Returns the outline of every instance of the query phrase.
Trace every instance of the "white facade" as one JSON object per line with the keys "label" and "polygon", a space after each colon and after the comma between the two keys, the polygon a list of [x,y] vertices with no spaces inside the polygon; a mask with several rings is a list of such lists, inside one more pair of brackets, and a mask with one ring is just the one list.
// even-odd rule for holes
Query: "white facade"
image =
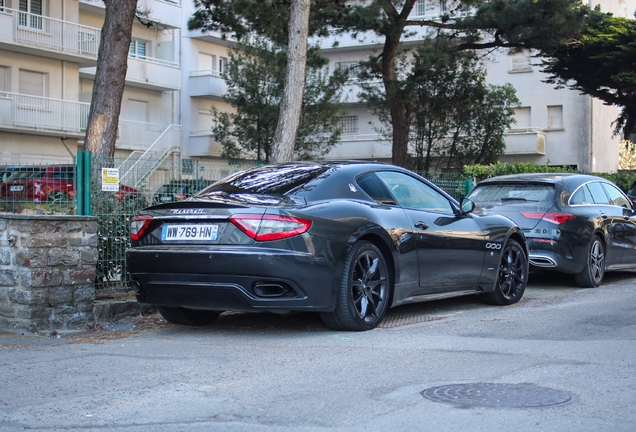
{"label": "white facade", "polygon": [[[90,100],[105,8],[101,0],[0,0],[0,164],[35,162],[44,158],[48,161],[71,161],[82,144]],[[195,12],[192,0],[139,0],[138,8],[149,12],[149,19],[159,24],[149,28],[135,21],[116,147],[118,155],[141,154],[149,149],[156,156],[178,149],[182,157],[218,159],[222,148],[211,138],[212,117],[209,110],[213,105],[221,110],[232,110],[222,100],[227,88],[221,74],[228,58],[228,43],[217,33],[187,30],[187,20]],[[618,109],[606,106],[597,100],[570,90],[557,90],[541,81],[546,77],[522,56],[511,56],[501,53],[489,67],[488,82],[494,84],[512,83],[522,104],[517,111],[517,124],[506,135],[507,149],[502,161],[531,161],[539,164],[572,165],[590,171],[616,171],[618,162],[618,138],[612,136],[612,123],[618,115]],[[381,125],[365,104],[358,100],[356,83],[352,81],[346,89],[348,113],[342,120],[344,128],[342,142],[326,156],[331,159],[358,159],[391,160],[391,143],[382,139]],[[381,48],[383,40],[374,34],[360,40],[341,38],[338,48],[332,48],[332,40],[323,40],[331,69],[360,61]],[[632,17],[636,0],[601,0],[602,9],[620,16]],[[413,14],[435,16],[443,3],[426,0],[417,5]],[[404,44],[416,44],[418,36],[405,39]]]}
{"label": "white facade", "polygon": [[[82,146],[90,103],[105,10],[103,2],[94,0],[0,0],[0,164],[56,162],[72,162]],[[125,156],[134,151],[143,152],[152,146],[160,153],[171,147],[180,147],[179,102],[182,74],[179,54],[181,38],[182,11],[181,5],[172,1],[139,1],[138,8],[150,10],[149,16],[157,25],[147,27],[135,21],[122,105],[116,151],[118,155]],[[171,137],[170,143],[160,139],[162,135]],[[165,133],[176,129],[179,133]]]}

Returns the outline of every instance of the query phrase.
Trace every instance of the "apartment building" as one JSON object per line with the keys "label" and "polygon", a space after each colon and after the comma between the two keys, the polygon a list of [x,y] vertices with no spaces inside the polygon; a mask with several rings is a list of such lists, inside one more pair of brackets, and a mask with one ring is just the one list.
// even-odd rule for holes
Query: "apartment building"
{"label": "apartment building", "polygon": [[[55,162],[71,162],[82,145],[87,121],[105,10],[103,2],[94,0],[0,0],[0,164]],[[134,152],[141,154],[151,148],[155,154],[163,154],[180,147],[181,128],[178,114],[182,76],[179,52],[181,39],[182,12],[180,4],[170,1],[139,0],[138,9],[149,11],[147,21],[134,23],[116,147],[117,156],[127,156]]]}
{"label": "apartment building", "polygon": [[[516,124],[505,135],[506,149],[502,162],[533,162],[543,165],[567,165],[590,171],[616,171],[618,167],[618,154],[620,137],[614,136],[612,123],[620,113],[618,108],[604,105],[601,101],[568,89],[556,89],[543,81],[548,77],[540,71],[540,59],[532,58],[529,52],[512,55],[502,51],[494,54],[487,64],[487,83],[499,85],[510,83],[516,88],[521,104],[515,111]],[[343,134],[341,143],[328,154],[326,158],[339,159],[359,158],[390,161],[391,155],[391,143],[383,139],[382,126],[363,102],[357,98],[358,86],[352,81],[347,88],[348,114],[343,120]],[[373,33],[355,39],[347,37],[331,38],[323,41],[323,49],[333,68],[345,66],[349,67],[364,59],[371,53],[381,51],[383,40]],[[600,5],[602,10],[618,16],[633,18],[636,2],[632,0],[602,0],[590,2],[590,6]],[[443,0],[419,0],[412,13],[412,17],[433,19],[443,13],[447,3]],[[405,44],[415,44],[419,37],[417,33],[403,40]],[[338,47],[332,47],[337,39]]]}
{"label": "apartment building", "polygon": [[[82,148],[105,9],[102,0],[0,0],[0,164],[63,161],[72,161],[78,149]],[[147,12],[147,20],[135,21],[115,152],[119,157],[149,155],[155,158],[175,156],[219,161],[222,149],[211,137],[212,118],[210,109],[231,110],[223,100],[227,87],[221,75],[228,62],[228,42],[218,33],[187,29],[187,21],[194,11],[192,0],[139,0],[138,9]],[[541,81],[546,77],[528,54],[509,55],[500,52],[488,66],[488,81],[493,84],[512,83],[522,104],[516,111],[517,124],[507,133],[504,161],[532,161],[540,164],[569,165],[592,171],[616,171],[618,162],[618,137],[614,137],[612,123],[619,110],[572,90],[557,90]],[[358,98],[358,86],[353,80],[346,88],[347,115],[341,119],[343,130],[341,142],[326,157],[330,159],[354,159],[391,160],[391,145],[378,130],[381,125],[363,101]],[[340,37],[338,48],[333,47],[333,39],[323,40],[324,53],[329,59],[331,68],[351,66],[381,48],[382,40],[374,34],[358,39]],[[601,8],[620,16],[631,17],[636,5],[636,0],[600,0]],[[438,17],[447,3],[438,0],[419,0],[413,16]],[[404,44],[418,44],[418,36],[404,39]]]}

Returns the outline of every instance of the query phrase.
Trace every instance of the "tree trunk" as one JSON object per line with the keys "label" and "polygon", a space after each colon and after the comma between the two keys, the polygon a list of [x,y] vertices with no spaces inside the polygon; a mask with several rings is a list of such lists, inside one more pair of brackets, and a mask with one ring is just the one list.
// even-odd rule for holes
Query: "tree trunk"
{"label": "tree trunk", "polygon": [[94,159],[108,160],[114,155],[117,132],[127,69],[128,54],[131,41],[132,26],[136,11],[137,0],[104,0],[105,6],[105,18],[101,34],[97,66],[85,139],[85,149],[93,154]]}
{"label": "tree trunk", "polygon": [[382,0],[378,2],[387,15],[391,18],[392,24],[385,32],[385,41],[382,53],[382,73],[387,101],[389,106],[389,110],[392,128],[392,160],[393,164],[411,169],[412,163],[408,153],[410,122],[410,111],[404,95],[398,84],[395,62],[405,24],[417,0],[405,0],[401,12],[397,10],[390,0]]}
{"label": "tree trunk", "polygon": [[274,163],[287,162],[293,160],[294,148],[300,118],[305,82],[305,74],[307,55],[308,26],[310,6],[310,0],[292,0],[290,12],[287,65],[284,92],[280,108],[280,113],[273,141],[270,161]]}

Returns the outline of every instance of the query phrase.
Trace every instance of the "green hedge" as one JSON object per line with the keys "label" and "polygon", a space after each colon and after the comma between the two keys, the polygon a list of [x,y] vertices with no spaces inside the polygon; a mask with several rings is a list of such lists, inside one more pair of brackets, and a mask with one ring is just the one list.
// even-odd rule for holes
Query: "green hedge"
{"label": "green hedge", "polygon": [[[485,165],[477,165],[465,166],[463,171],[466,176],[471,177],[478,181],[491,177],[512,174],[554,172],[579,173],[585,173],[567,166],[559,167],[553,167],[534,164],[536,163],[501,163],[499,162],[495,164]],[[587,173],[608,179],[618,185],[623,191],[627,192],[632,184],[636,179],[636,172],[620,172],[618,173]]]}

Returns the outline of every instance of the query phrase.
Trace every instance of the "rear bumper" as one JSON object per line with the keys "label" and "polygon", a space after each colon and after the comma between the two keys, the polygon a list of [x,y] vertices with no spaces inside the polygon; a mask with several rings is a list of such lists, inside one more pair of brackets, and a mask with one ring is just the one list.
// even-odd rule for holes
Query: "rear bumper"
{"label": "rear bumper", "polygon": [[554,269],[562,272],[575,274],[581,272],[585,265],[585,246],[579,243],[578,238],[575,244],[569,244],[572,242],[563,238],[553,239],[542,237],[533,237],[527,235],[528,253],[529,264],[537,268]]}
{"label": "rear bumper", "polygon": [[159,248],[143,247],[129,250],[127,256],[129,277],[138,301],[142,303],[164,306],[223,311],[227,310],[246,311],[254,310],[299,311],[328,311],[335,309],[334,275],[339,273],[329,261],[308,253],[273,249],[260,249],[241,247],[193,250],[164,250]]}

